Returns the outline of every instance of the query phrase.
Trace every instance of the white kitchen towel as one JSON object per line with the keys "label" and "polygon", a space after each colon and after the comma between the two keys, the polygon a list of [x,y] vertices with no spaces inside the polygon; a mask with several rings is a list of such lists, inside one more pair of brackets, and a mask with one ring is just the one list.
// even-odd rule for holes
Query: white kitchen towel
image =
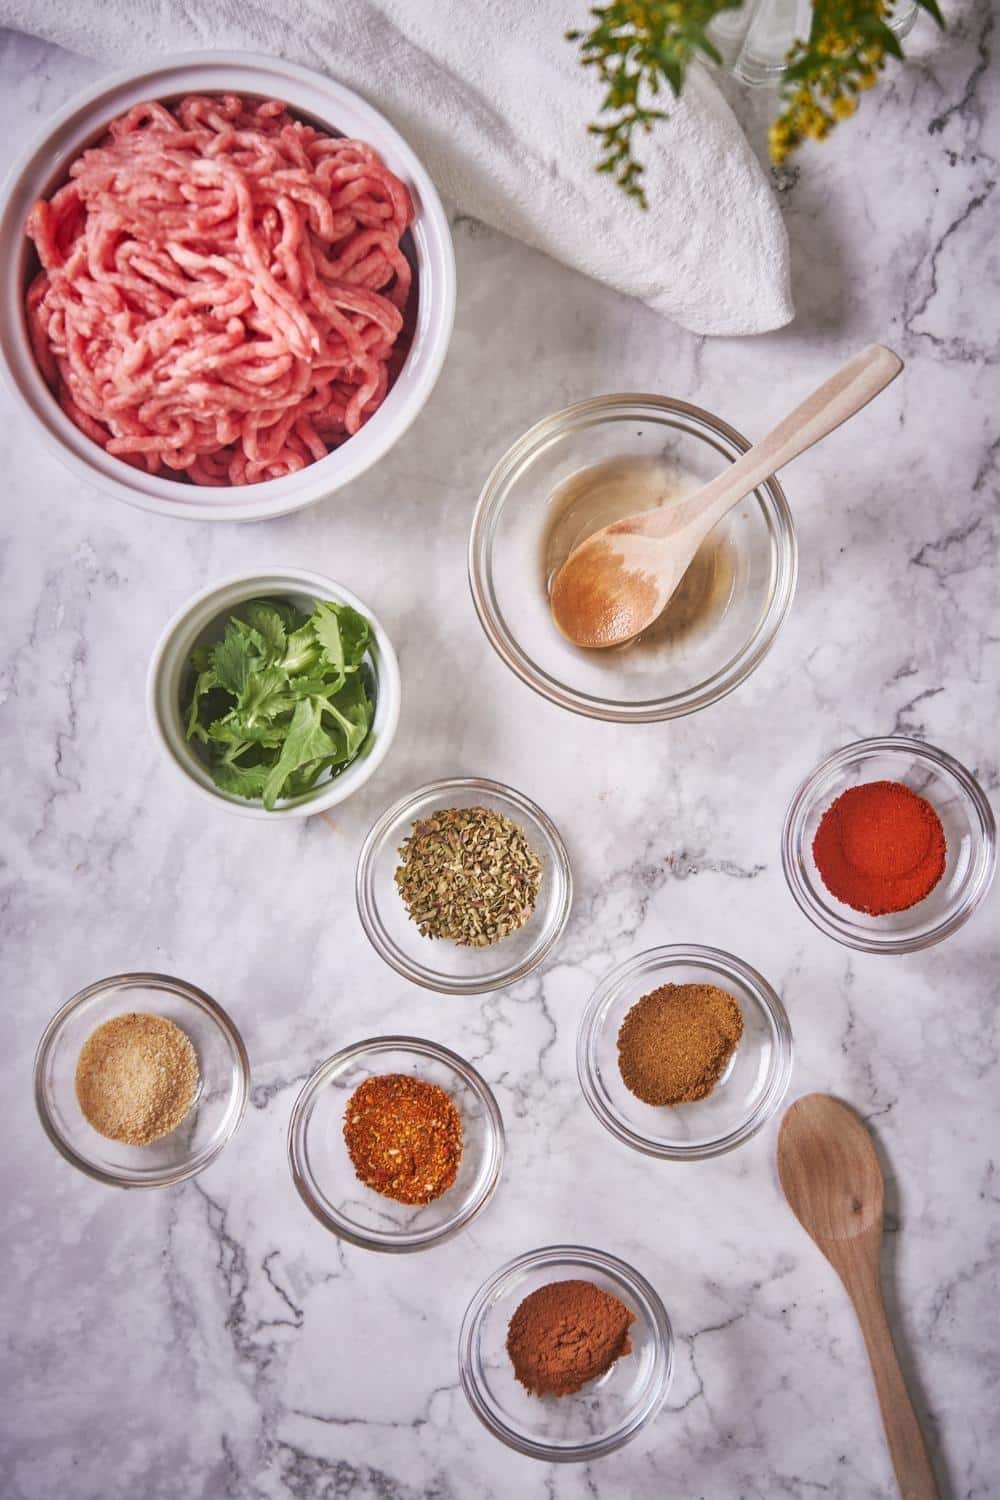
{"label": "white kitchen towel", "polygon": [[597,141],[585,131],[600,98],[599,81],[580,65],[565,30],[587,24],[588,0],[0,0],[0,23],[123,67],[172,51],[237,48],[278,55],[327,73],[359,92],[388,116],[414,146],[440,189],[461,210],[644,302],[698,334],[749,335],[780,327],[792,318],[786,232],[774,195],[733,114],[705,70],[692,68],[681,100],[668,102],[669,115],[643,143],[649,209],[644,212],[594,168]]}

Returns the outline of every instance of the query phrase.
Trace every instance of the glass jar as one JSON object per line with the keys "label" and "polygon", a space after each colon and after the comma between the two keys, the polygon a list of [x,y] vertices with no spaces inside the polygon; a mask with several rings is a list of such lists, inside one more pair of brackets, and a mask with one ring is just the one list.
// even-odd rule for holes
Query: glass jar
{"label": "glass jar", "polygon": [[[777,87],[785,70],[787,55],[794,41],[808,38],[812,16],[811,0],[746,0],[736,9],[724,11],[713,19],[709,27],[710,36],[722,56],[725,65],[742,82],[751,86]],[[913,26],[917,11],[916,0],[898,0],[888,24],[899,39],[905,37]]]}

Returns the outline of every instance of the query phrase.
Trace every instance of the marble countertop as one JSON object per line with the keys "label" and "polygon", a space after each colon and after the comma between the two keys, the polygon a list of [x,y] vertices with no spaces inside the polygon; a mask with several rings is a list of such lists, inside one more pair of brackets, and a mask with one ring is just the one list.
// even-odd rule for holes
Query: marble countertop
{"label": "marble countertop", "polygon": [[[865,104],[861,117],[781,175],[799,316],[787,330],[754,340],[703,340],[467,219],[454,219],[461,292],[451,357],[426,411],[386,461],[334,499],[289,519],[248,527],[179,524],[132,511],[68,479],[1,396],[3,671],[0,683],[4,825],[2,1076],[4,1087],[4,1368],[0,1489],[7,1500],[224,1500],[647,1500],[867,1499],[895,1493],[860,1336],[838,1281],[783,1204],[774,1167],[775,1123],[736,1153],[692,1166],[653,1162],[617,1145],[586,1109],[573,1070],[576,1021],[597,977],[631,952],[670,940],[719,945],[748,959],[781,991],[797,1041],[792,1096],[818,1087],[842,1095],[870,1121],[890,1170],[885,1281],[894,1328],[947,1498],[995,1495],[1000,1443],[996,1313],[1000,1256],[1000,1090],[998,897],[941,948],[894,960],[851,953],[819,935],[793,905],[780,872],[779,833],[789,794],[820,756],[852,738],[903,731],[949,749],[998,797],[1000,470],[997,220],[998,85],[987,77],[990,0],[977,0],[941,42],[922,24],[911,64]],[[573,719],[537,698],[509,674],[482,639],[464,580],[466,532],[483,476],[508,443],[539,415],[598,391],[651,388],[699,401],[754,437],[852,349],[878,338],[901,350],[908,369],[856,426],[800,460],[785,478],[802,548],[798,599],[772,653],[745,686],[709,711],[671,724],[627,728]],[[158,630],[189,593],[228,572],[273,562],[315,566],[370,600],[399,648],[405,699],[397,745],[376,778],[332,819],[272,826],[205,809],[156,754],[144,720],[144,671]],[[485,774],[522,787],[562,826],[576,874],[576,910],[554,959],[514,990],[482,999],[448,999],[410,987],[370,950],[354,914],[352,871],[362,835],[386,802],[422,781],[450,773]],[[337,1243],[302,1207],[286,1170],[285,1129],[300,1082],[335,1048],[366,1035],[397,1029],[440,1039],[474,1061],[495,1089],[509,1132],[505,1177],[491,1205],[460,1238],[426,1254],[386,1258]],[[54,1008],[90,980],[132,968],[176,973],[215,994],[241,1026],[253,1065],[252,1105],[230,1149],[197,1180],[172,1190],[127,1195],[83,1179],[53,1153],[33,1113],[29,1081],[34,1044]],[[678,1335],[675,1381],[661,1416],[624,1450],[588,1467],[549,1467],[509,1452],[476,1423],[458,1384],[455,1342],[464,1305],[485,1277],[514,1253],[559,1240],[591,1244],[627,1258],[659,1288]],[[100,67],[10,33],[0,38],[0,159]],[[384,544],[404,527],[424,538],[419,552]],[[739,102],[759,143],[764,101]]]}

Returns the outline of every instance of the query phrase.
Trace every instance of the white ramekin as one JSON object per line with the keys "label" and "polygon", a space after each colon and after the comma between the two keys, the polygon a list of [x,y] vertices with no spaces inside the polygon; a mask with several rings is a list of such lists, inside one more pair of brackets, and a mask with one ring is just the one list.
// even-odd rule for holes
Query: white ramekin
{"label": "white ramekin", "polygon": [[[396,655],[389,638],[368,607],[346,588],[322,575],[293,568],[276,568],[257,574],[241,574],[216,582],[188,600],[166,626],[153,652],[147,679],[147,712],[153,736],[169,761],[199,794],[236,813],[253,818],[274,819],[312,816],[344,801],[369,780],[388,753],[397,728],[400,708],[400,677]],[[273,811],[218,789],[193,746],[186,741],[180,702],[181,682],[193,647],[212,624],[252,598],[284,597],[304,608],[311,608],[311,600],[322,599],[350,605],[366,617],[372,630],[368,655],[375,679],[375,714],[369,737],[358,758],[331,781],[298,798],[280,803]]]}
{"label": "white ramekin", "polygon": [[[73,99],[44,129],[15,164],[0,196],[0,352],[9,383],[39,435],[76,477],[132,505],[158,514],[198,519],[253,520],[289,513],[331,494],[366,471],[402,436],[426,402],[443,364],[453,325],[455,301],[454,256],[447,217],[429,175],[404,139],[373,107],[336,81],[280,59],[245,53],[205,52],[173,55],[136,71],[116,74]],[[412,345],[404,366],[381,407],[359,432],[322,460],[281,479],[239,487],[204,487],[145,474],[103,451],[65,416],[36,366],[27,332],[23,298],[31,255],[24,224],[35,200],[50,195],[65,179],[68,165],[103,133],[111,119],[146,99],[170,100],[191,92],[215,93],[225,91],[283,99],[293,111],[336,133],[357,137],[372,145],[411,191],[416,211],[411,231],[418,305]]]}

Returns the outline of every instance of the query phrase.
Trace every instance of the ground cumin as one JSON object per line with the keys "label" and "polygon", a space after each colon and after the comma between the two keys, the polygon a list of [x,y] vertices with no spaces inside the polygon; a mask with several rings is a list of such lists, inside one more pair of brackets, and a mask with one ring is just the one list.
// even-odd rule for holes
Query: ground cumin
{"label": "ground cumin", "polygon": [[711,984],[667,984],[642,997],[627,1013],[618,1034],[619,1067],[623,1081],[631,1092],[647,1104],[662,1106],[698,1100],[710,1094],[725,1070],[744,1030],[739,1005],[731,994]]}
{"label": "ground cumin", "polygon": [[462,1120],[450,1096],[438,1085],[405,1074],[371,1076],[353,1093],[346,1107],[343,1134],[358,1180],[375,1191],[408,1205],[426,1205],[450,1188],[455,1181],[462,1154]]}
{"label": "ground cumin", "polygon": [[521,1302],[510,1321],[506,1344],[516,1378],[530,1394],[564,1396],[578,1391],[583,1385],[605,1373],[617,1359],[632,1352],[629,1328],[636,1317],[619,1299],[586,1280],[566,1280],[540,1287]]}
{"label": "ground cumin", "polygon": [[197,1055],[189,1036],[173,1022],[155,1014],[131,1013],[116,1016],[99,1026],[84,1043],[78,1058],[75,1080],[78,1102],[87,1121],[105,1137],[131,1145],[146,1145],[164,1136],[179,1126],[194,1100],[199,1081]]}

